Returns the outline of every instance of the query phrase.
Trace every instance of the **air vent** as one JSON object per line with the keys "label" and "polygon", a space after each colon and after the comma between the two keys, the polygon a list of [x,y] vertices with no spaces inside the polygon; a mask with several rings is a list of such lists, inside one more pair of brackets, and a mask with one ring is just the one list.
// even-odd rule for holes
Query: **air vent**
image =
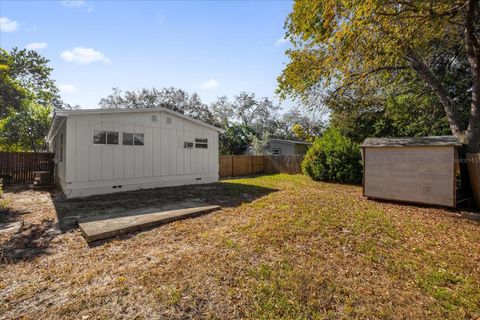
{"label": "air vent", "polygon": [[189,142],[185,141],[184,144],[184,148],[193,148],[193,142]]}

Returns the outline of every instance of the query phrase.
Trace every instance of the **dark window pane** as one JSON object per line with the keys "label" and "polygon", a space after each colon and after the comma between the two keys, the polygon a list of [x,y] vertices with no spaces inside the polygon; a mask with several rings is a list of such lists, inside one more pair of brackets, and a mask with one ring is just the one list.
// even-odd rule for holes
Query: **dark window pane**
{"label": "dark window pane", "polygon": [[131,133],[123,133],[123,145],[133,145],[133,134]]}
{"label": "dark window pane", "polygon": [[143,147],[144,143],[144,134],[142,133],[135,133],[134,136],[134,145],[142,145]]}
{"label": "dark window pane", "polygon": [[208,140],[205,138],[195,138],[195,148],[199,148],[206,149],[208,148]]}
{"label": "dark window pane", "polygon": [[99,131],[95,130],[94,133],[93,140],[94,144],[106,144],[106,132],[104,131]]}
{"label": "dark window pane", "polygon": [[117,132],[107,132],[107,144],[109,144],[118,145],[119,135],[119,133]]}

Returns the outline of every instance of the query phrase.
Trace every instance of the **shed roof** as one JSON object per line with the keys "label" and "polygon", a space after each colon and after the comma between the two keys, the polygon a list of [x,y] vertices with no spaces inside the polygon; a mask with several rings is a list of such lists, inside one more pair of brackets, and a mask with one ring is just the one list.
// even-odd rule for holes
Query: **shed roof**
{"label": "shed roof", "polygon": [[360,147],[401,147],[424,146],[452,146],[459,147],[463,145],[453,136],[426,136],[424,137],[414,137],[392,138],[366,138]]}

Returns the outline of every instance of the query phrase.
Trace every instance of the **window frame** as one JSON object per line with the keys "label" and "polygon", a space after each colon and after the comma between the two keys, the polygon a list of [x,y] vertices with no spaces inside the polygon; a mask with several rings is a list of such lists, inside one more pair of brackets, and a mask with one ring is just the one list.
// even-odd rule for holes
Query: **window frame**
{"label": "window frame", "polygon": [[[116,146],[114,145],[119,145],[119,132],[117,131],[98,130],[97,130],[93,130],[92,135],[92,141],[93,145],[99,145],[97,146],[107,145]],[[96,133],[102,133],[105,135],[104,140],[106,142],[102,143],[96,143],[95,141],[95,137]],[[117,143],[108,143],[108,138],[109,134],[117,134]]]}
{"label": "window frame", "polygon": [[208,138],[195,138],[195,148],[198,149],[208,149]]}

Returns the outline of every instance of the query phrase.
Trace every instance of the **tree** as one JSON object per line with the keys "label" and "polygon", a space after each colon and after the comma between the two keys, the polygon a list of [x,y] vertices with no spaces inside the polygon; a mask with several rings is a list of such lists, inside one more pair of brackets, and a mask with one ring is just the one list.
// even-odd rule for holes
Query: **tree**
{"label": "tree", "polygon": [[[375,75],[392,79],[412,72],[425,82],[435,94],[444,109],[450,130],[463,144],[467,145],[469,152],[478,152],[480,147],[480,68],[479,9],[478,0],[427,0],[394,1],[362,0],[319,1],[298,0],[286,22],[287,36],[292,40],[293,48],[287,52],[290,61],[279,78],[279,89],[283,96],[289,94],[305,97],[327,91],[330,96],[343,93],[350,85],[361,82],[365,85],[374,85],[374,81],[370,81],[371,76]],[[437,73],[435,66],[444,59],[450,58],[449,67],[456,68],[464,56],[468,62],[468,73],[464,74],[458,86],[470,88],[470,104],[468,117],[463,120],[457,104],[459,90],[450,90],[448,79]],[[451,52],[457,52],[455,56],[451,57]]]}
{"label": "tree", "polygon": [[253,136],[251,140],[251,146],[253,151],[255,155],[262,155],[266,153],[266,149],[270,141],[270,135],[268,132],[264,132],[261,137]]}
{"label": "tree", "polygon": [[314,109],[310,111],[303,111],[298,107],[294,107],[282,115],[281,119],[278,122],[278,129],[274,136],[286,139],[298,139],[313,142],[313,140],[321,135],[324,127],[322,120],[316,115],[316,110]]}
{"label": "tree", "polygon": [[19,111],[24,99],[32,99],[38,104],[48,108],[52,106],[56,108],[63,108],[64,105],[59,96],[59,91],[51,77],[52,68],[48,67],[49,60],[32,50],[13,48],[10,53],[5,50],[0,48],[0,114],[3,118],[7,115],[9,107]]}
{"label": "tree", "polygon": [[50,118],[51,108],[43,106],[32,100],[24,100],[19,110],[10,108],[7,116],[0,120],[0,148],[9,151],[30,151],[37,152],[45,149],[45,136],[50,124]]}
{"label": "tree", "polygon": [[49,125],[49,116],[53,108],[66,108],[61,100],[55,82],[50,78],[52,69],[48,65],[49,60],[34,51],[14,48],[9,52],[0,48],[0,148],[5,150],[24,151],[39,151],[45,148],[44,138]]}
{"label": "tree", "polygon": [[[393,82],[376,80],[379,85],[375,88],[358,84],[352,85],[340,95],[327,101],[330,111],[330,126],[337,128],[340,132],[356,142],[360,143],[367,137],[392,137],[438,135],[443,135],[451,133],[445,113],[441,104],[425,83],[416,77],[409,79],[401,78]],[[468,103],[459,102],[459,108],[464,116],[468,116]]]}
{"label": "tree", "polygon": [[213,125],[214,123],[214,118],[207,105],[202,103],[200,98],[197,93],[190,94],[181,89],[170,87],[159,89],[154,88],[150,89],[143,89],[136,91],[123,91],[117,88],[112,89],[112,94],[100,100],[99,105],[103,108],[117,108],[121,109],[134,108],[144,108],[163,107],[192,117]]}
{"label": "tree", "polygon": [[246,148],[251,142],[252,137],[253,133],[251,128],[238,124],[234,123],[226,128],[224,133],[220,135],[220,154],[225,155],[229,155],[242,154]]}
{"label": "tree", "polygon": [[261,135],[265,132],[273,133],[276,130],[277,124],[279,106],[275,104],[269,99],[265,97],[257,99],[254,93],[241,92],[239,95],[235,96],[233,102],[230,104],[233,111],[233,120],[238,122],[245,127],[251,128],[256,135]]}

